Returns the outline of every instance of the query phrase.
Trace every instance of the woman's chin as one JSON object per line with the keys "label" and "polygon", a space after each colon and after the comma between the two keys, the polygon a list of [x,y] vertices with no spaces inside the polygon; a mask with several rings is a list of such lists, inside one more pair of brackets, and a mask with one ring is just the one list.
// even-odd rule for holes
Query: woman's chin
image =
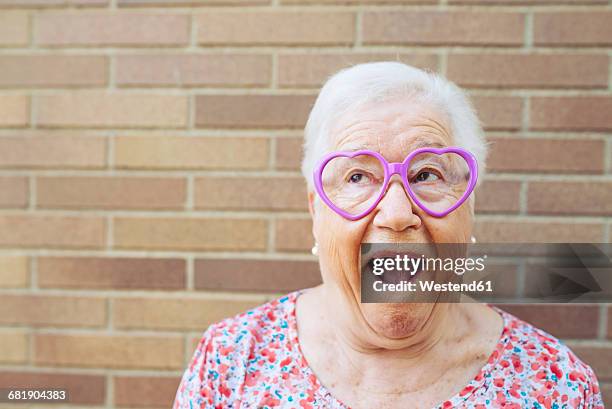
{"label": "woman's chin", "polygon": [[373,303],[371,304],[362,304],[362,312],[365,319],[373,330],[381,337],[389,339],[404,339],[418,334],[429,316],[433,305],[421,303],[416,304],[412,303]]}

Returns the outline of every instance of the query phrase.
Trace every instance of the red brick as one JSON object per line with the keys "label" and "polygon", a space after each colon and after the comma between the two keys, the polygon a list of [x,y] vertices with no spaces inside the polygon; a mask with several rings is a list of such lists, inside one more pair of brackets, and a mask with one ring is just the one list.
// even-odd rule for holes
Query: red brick
{"label": "red brick", "polygon": [[0,196],[0,208],[22,208],[27,206],[29,190],[28,185],[28,177],[22,177],[0,176],[0,192],[3,192]]}
{"label": "red brick", "polygon": [[214,45],[218,44],[235,45],[253,44],[258,45],[343,45],[351,44],[354,39],[354,15],[350,13],[329,12],[291,11],[279,11],[259,12],[249,11],[247,12],[209,12],[197,16],[198,42],[204,45]]}
{"label": "red brick", "polygon": [[114,404],[118,407],[125,407],[136,408],[140,407],[151,408],[168,408],[172,406],[180,381],[180,376],[169,377],[133,376],[116,376],[114,379]]}
{"label": "red brick", "polygon": [[32,136],[28,135],[0,137],[0,168],[64,168],[68,169],[101,168],[106,165],[106,142],[104,138],[92,136],[82,137],[50,134],[45,136]]}
{"label": "red brick", "polygon": [[247,291],[286,292],[298,289],[311,287],[320,284],[321,280],[318,263],[314,261],[243,259],[242,259],[198,259],[195,263],[195,288],[202,290]]}
{"label": "red brick", "polygon": [[233,209],[242,210],[246,209],[259,210],[307,210],[307,202],[306,185],[302,177],[264,177],[260,176],[250,177],[214,177],[200,177],[195,180],[195,207],[203,209]]}
{"label": "red brick", "polygon": [[132,136],[117,138],[115,144],[115,163],[118,168],[139,169],[222,169],[238,170],[263,169],[268,168],[269,152],[269,144],[267,138],[191,137],[165,137]]}
{"label": "red brick", "polygon": [[41,177],[37,179],[37,206],[41,208],[114,209],[179,209],[184,208],[186,197],[186,180],[182,178],[123,177],[97,177],[75,176],[73,177]]}
{"label": "red brick", "polygon": [[300,169],[302,157],[302,151],[303,137],[297,138],[278,138],[276,141],[276,154],[275,161],[277,169],[284,169],[295,170]]}
{"label": "red brick", "polygon": [[612,383],[604,383],[600,381],[601,382],[599,382],[602,395],[604,404],[604,407],[608,407],[612,406]]}
{"label": "red brick", "polygon": [[232,6],[237,5],[251,6],[260,5],[265,5],[271,2],[268,0],[215,0],[211,2],[206,2],[199,0],[118,0],[119,6],[127,6],[125,7],[133,6],[137,7],[146,6],[187,6],[192,7],[201,6],[228,5]]}
{"label": "red brick", "polygon": [[103,128],[152,128],[156,127],[171,128],[183,128],[187,126],[188,112],[188,101],[186,96],[170,95],[93,92],[74,92],[52,95],[41,95],[37,97],[38,103],[38,124],[43,127],[69,127],[82,128],[86,127]]}
{"label": "red brick", "polygon": [[130,290],[140,289],[161,290],[175,290],[184,289],[186,285],[186,261],[181,259],[156,258],[110,257],[38,257],[38,285],[42,288],[95,289]]}
{"label": "red brick", "polygon": [[61,216],[23,213],[21,214],[0,216],[0,247],[53,248],[70,248],[74,249],[101,248],[105,245],[105,219],[94,217]]}
{"label": "red brick", "polygon": [[29,43],[29,21],[27,13],[17,12],[9,12],[3,11],[0,15],[0,47],[13,46],[23,46]]}
{"label": "red brick", "polygon": [[612,183],[603,181],[591,181],[587,183],[583,181],[578,182],[564,181],[562,182],[530,182],[528,186],[528,212],[531,214],[545,214],[586,215],[607,216],[612,215]]}
{"label": "red brick", "polygon": [[204,95],[196,97],[196,123],[197,127],[212,128],[216,127],[225,128],[303,128],[315,98],[309,95]]}
{"label": "red brick", "polygon": [[520,138],[505,138],[491,138],[490,156],[487,163],[488,169],[493,172],[530,172],[534,171],[540,173],[587,173],[598,174],[604,171],[604,162],[603,153],[605,145],[603,140],[577,139]]}
{"label": "red brick", "polygon": [[106,324],[106,301],[100,298],[56,296],[16,295],[4,294],[2,303],[0,305],[0,323],[7,325],[24,325],[40,327],[100,327]]}
{"label": "red brick", "polygon": [[607,0],[448,0],[448,4],[475,4],[498,5],[520,5],[524,4],[543,5],[570,4],[577,4],[581,5],[594,4],[607,4]]}
{"label": "red brick", "polygon": [[409,11],[404,12],[392,11],[378,11],[374,12],[365,12],[363,18],[363,43],[368,44],[427,45],[519,45],[523,43],[525,18],[524,14],[505,12],[507,13],[476,11]]}
{"label": "red brick", "polygon": [[260,87],[269,85],[271,80],[271,57],[266,55],[242,54],[205,54],[189,55],[179,54],[165,55],[129,55],[117,57],[117,67],[116,82],[122,86],[173,86],[182,87],[205,86],[247,86]]}
{"label": "red brick", "polygon": [[108,57],[96,56],[60,55],[2,55],[0,59],[0,70],[3,74],[0,78],[0,87],[66,87],[99,86],[106,85],[108,76]]}
{"label": "red brick", "polygon": [[404,4],[408,5],[423,4],[437,4],[437,0],[281,0],[281,4],[326,4],[352,5],[371,4],[379,5],[388,4]]}
{"label": "red brick", "polygon": [[28,7],[36,8],[49,7],[62,7],[60,6],[69,7],[98,7],[108,5],[108,0],[0,0],[0,7],[17,7],[21,8]]}
{"label": "red brick", "polygon": [[24,288],[29,286],[29,279],[30,275],[29,268],[29,258],[25,256],[13,256],[7,255],[5,256],[0,256],[0,288]]}
{"label": "red brick", "polygon": [[474,234],[478,241],[484,243],[504,243],[508,242],[515,243],[561,243],[566,242],[570,243],[601,242],[603,238],[603,226],[598,223],[580,223],[540,220],[535,219],[531,221],[506,219],[502,221],[500,220],[485,220],[477,219],[474,230]]}
{"label": "red brick", "polygon": [[279,54],[278,66],[279,74],[279,85],[283,87],[320,87],[328,77],[342,69],[356,64],[375,61],[399,61],[422,69],[437,70],[438,64],[438,56],[427,54],[358,53],[353,54],[343,53],[295,54]]}
{"label": "red brick", "polygon": [[495,96],[484,96],[478,95],[471,98],[477,112],[477,114],[484,126],[485,130],[515,130],[521,128],[523,104],[522,99],[517,97]]}
{"label": "red brick", "polygon": [[310,252],[311,249],[314,243],[314,239],[312,235],[312,221],[309,219],[279,219],[276,221],[275,236],[275,249],[278,251],[287,251]]}
{"label": "red brick", "polygon": [[539,328],[559,338],[592,338],[597,336],[599,323],[599,307],[595,305],[553,305],[536,304],[532,305],[498,305],[504,310],[509,312]]}
{"label": "red brick", "polygon": [[114,220],[114,242],[116,248],[143,249],[150,250],[154,249],[199,250],[227,250],[232,251],[265,250],[267,241],[267,224],[265,220],[255,219],[187,218],[154,218],[136,217],[132,218],[118,217]]}
{"label": "red brick", "polygon": [[447,77],[462,86],[469,87],[502,88],[608,88],[608,57],[604,55],[573,54],[453,54],[448,57]]}
{"label": "red brick", "polygon": [[29,353],[29,337],[27,332],[23,330],[3,330],[0,334],[0,363],[17,365],[20,364],[27,364]]}
{"label": "red brick", "polygon": [[538,130],[549,130],[553,131],[564,130],[589,131],[607,131],[612,130],[612,97],[606,96],[572,96],[568,97],[532,97],[531,101],[530,120],[530,128]]}
{"label": "red brick", "polygon": [[131,329],[181,331],[202,331],[213,323],[228,317],[234,316],[262,303],[263,297],[248,300],[212,299],[199,299],[182,297],[180,299],[158,298],[123,298],[114,300],[114,327],[124,329]]}
{"label": "red brick", "polygon": [[23,95],[0,95],[0,127],[25,127],[29,122],[29,98]]}
{"label": "red brick", "polygon": [[[607,315],[608,319],[607,324],[607,337],[608,339],[612,339],[612,306],[608,306]],[[612,233],[612,227],[610,232]]]}
{"label": "red brick", "polygon": [[520,208],[519,200],[520,190],[520,182],[516,181],[486,180],[476,193],[475,209],[477,213],[491,212],[514,213],[518,212]]}
{"label": "red brick", "polygon": [[36,21],[37,28],[35,37],[37,44],[51,46],[89,46],[93,45],[112,46],[161,46],[186,45],[189,41],[189,16],[185,15],[132,13],[51,13],[39,15]]}
{"label": "red brick", "polygon": [[0,374],[0,388],[8,388],[19,389],[23,388],[38,389],[67,389],[69,396],[69,403],[77,405],[97,405],[102,406],[105,402],[106,388],[105,375],[81,374],[74,374],[55,372],[42,372],[38,370],[33,371],[19,370],[20,371],[4,369]]}
{"label": "red brick", "polygon": [[539,45],[555,46],[574,45],[591,46],[612,44],[612,12],[608,11],[588,11],[584,12],[574,11],[569,12],[548,12],[534,13],[534,44]]}
{"label": "red brick", "polygon": [[183,368],[184,348],[183,338],[178,336],[158,336],[150,335],[136,336],[95,334],[97,335],[72,334],[41,334],[34,335],[34,348],[35,354],[34,361],[37,366],[55,366],[96,368],[176,370]]}

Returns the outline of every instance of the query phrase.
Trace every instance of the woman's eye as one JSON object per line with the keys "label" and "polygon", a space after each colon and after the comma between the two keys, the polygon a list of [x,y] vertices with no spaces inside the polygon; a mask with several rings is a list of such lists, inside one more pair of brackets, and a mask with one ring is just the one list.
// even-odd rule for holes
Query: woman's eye
{"label": "woman's eye", "polygon": [[352,183],[359,183],[363,181],[366,181],[366,176],[362,173],[355,173],[349,176],[349,182]]}
{"label": "woman's eye", "polygon": [[434,181],[439,179],[439,177],[434,173],[427,171],[423,171],[418,174],[415,179],[416,182],[425,182],[430,181],[428,182]]}

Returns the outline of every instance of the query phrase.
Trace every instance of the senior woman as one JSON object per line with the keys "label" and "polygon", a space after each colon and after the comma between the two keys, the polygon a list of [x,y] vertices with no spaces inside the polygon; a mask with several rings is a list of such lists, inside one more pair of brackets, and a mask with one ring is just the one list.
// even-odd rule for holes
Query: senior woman
{"label": "senior woman", "polygon": [[[360,297],[360,248],[362,243],[468,243],[472,237],[474,205],[473,185],[479,168],[481,178],[487,151],[483,131],[467,97],[459,88],[442,77],[394,61],[357,65],[336,74],[327,81],[313,107],[306,126],[302,170],[309,187],[308,199],[315,241],[313,253],[318,255],[323,284],[310,289],[300,290],[213,325],[206,329],[177,391],[174,408],[484,408],[604,408],[597,380],[591,368],[579,360],[566,346],[552,336],[495,307],[478,303],[418,302],[362,303]],[[456,165],[438,170],[435,156],[456,155],[466,163]],[[471,169],[470,176],[462,179],[460,169]]]}

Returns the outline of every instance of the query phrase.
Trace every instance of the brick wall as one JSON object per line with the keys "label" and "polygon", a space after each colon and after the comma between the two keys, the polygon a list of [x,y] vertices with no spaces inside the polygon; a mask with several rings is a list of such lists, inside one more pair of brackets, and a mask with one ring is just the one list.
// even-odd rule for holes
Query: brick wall
{"label": "brick wall", "polygon": [[[313,285],[319,281],[315,260],[308,254],[312,244],[303,183],[299,171],[301,129],[319,86],[327,75],[348,64],[372,60],[395,59],[443,73],[471,91],[491,142],[490,174],[478,195],[476,234],[480,241],[554,241],[609,242],[612,235],[612,1],[603,0],[0,0],[0,385],[70,387],[74,407],[168,407],[201,332],[209,324],[295,288]],[[598,373],[607,402],[612,405],[612,309],[605,305],[514,307],[511,311],[566,340]]]}

